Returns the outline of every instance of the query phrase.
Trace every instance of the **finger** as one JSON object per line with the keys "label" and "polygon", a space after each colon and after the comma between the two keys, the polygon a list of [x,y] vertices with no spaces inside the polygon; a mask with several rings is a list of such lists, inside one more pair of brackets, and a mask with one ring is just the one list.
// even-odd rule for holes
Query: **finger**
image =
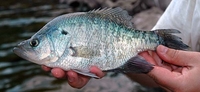
{"label": "finger", "polygon": [[139,54],[146,59],[146,60],[152,64],[157,65],[155,66],[160,66],[166,68],[170,70],[172,70],[171,66],[170,65],[165,63],[160,59],[156,53],[151,51],[149,55],[149,52],[143,52]]}
{"label": "finger", "polygon": [[160,66],[164,65],[162,63],[162,61],[155,52],[151,51],[146,52],[148,51],[144,52],[141,52],[139,55],[143,57],[149,62],[152,64]]}
{"label": "finger", "polygon": [[146,52],[142,52],[138,54],[143,57],[144,59],[145,57],[145,60],[152,64],[156,65],[156,61],[154,59],[149,53],[145,51]]}
{"label": "finger", "polygon": [[182,73],[183,69],[184,68],[186,67],[183,67],[171,66],[172,68],[173,73],[174,72],[178,72]]}
{"label": "finger", "polygon": [[149,72],[148,75],[155,80],[155,82],[162,86],[166,87],[170,89],[174,89],[174,87],[176,87],[178,81],[181,81],[181,79],[179,79],[181,75],[182,74],[178,72],[174,72],[165,68],[157,66],[154,66],[154,69]]}
{"label": "finger", "polygon": [[156,65],[160,66],[164,65],[162,63],[162,61],[157,54],[158,53],[152,52],[151,55],[152,57],[156,62],[155,61]]}
{"label": "finger", "polygon": [[51,68],[44,65],[41,66],[44,71],[50,71],[51,69]]}
{"label": "finger", "polygon": [[189,52],[178,50],[171,49],[161,45],[160,44],[157,48],[157,52],[160,58],[161,58],[165,61],[169,63],[174,64],[180,66],[188,66],[188,63],[192,63],[187,61],[191,61],[192,56],[193,57],[191,53],[192,52]]}
{"label": "finger", "polygon": [[152,52],[152,56],[156,62],[156,65],[161,67],[166,68],[170,70],[172,70],[171,66],[172,65],[161,60],[159,56],[154,52],[153,54]]}
{"label": "finger", "polygon": [[53,68],[51,71],[52,75],[57,78],[63,78],[67,75],[65,75],[65,71],[59,68]]}
{"label": "finger", "polygon": [[68,71],[67,74],[68,77],[68,81],[69,85],[75,88],[81,88],[86,85],[90,78],[91,77],[83,76],[85,75],[80,75],[72,71]]}
{"label": "finger", "polygon": [[101,71],[98,67],[93,66],[90,68],[90,72],[95,74],[96,75],[101,78],[105,76],[105,73]]}

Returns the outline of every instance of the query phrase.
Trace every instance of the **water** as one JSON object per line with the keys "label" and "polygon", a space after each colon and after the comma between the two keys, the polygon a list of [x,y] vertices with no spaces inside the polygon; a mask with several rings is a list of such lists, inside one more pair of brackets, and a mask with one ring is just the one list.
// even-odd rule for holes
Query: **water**
{"label": "water", "polygon": [[[71,9],[66,5],[68,4],[62,4],[57,0],[7,0],[5,1],[0,3],[0,57],[0,92],[5,92],[3,91],[11,92],[15,92],[26,91],[29,89],[24,89],[23,87],[26,82],[36,76],[49,76],[50,74],[46,72],[43,71],[40,66],[24,60],[21,58],[15,55],[12,51],[13,47],[18,43],[28,38],[36,32],[42,27],[49,21],[53,18],[57,16],[65,13],[69,13],[69,9]],[[44,83],[50,85],[41,85],[40,87],[30,90],[28,90],[33,92],[36,91],[42,91],[55,89],[60,87],[56,86],[55,86],[58,82],[60,85],[62,80],[56,80],[56,79],[52,77],[49,81],[49,83]]]}

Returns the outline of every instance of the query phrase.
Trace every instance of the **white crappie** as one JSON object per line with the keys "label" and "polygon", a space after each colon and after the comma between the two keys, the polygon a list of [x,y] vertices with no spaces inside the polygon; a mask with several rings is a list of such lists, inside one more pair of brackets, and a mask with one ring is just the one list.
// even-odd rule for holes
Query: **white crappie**
{"label": "white crappie", "polygon": [[41,29],[29,39],[22,42],[16,47],[14,49],[14,53],[25,59],[30,61],[41,65],[45,65],[51,67],[59,67],[65,70],[73,70],[78,73],[93,77],[97,77],[89,72],[89,68],[94,65],[105,71],[116,70],[116,71],[125,72],[146,73],[152,70],[153,66],[142,58],[136,54],[140,52],[150,50],[155,50],[156,47],[161,44],[172,48],[179,49],[186,49],[189,47],[183,43],[180,38],[171,34],[172,33],[179,33],[179,31],[172,29],[163,29],[152,31],[142,31],[134,29],[131,22],[131,18],[126,11],[119,8],[113,8],[115,9],[107,8],[109,9],[104,9],[87,12],[82,12],[67,14],[58,17],[54,19],[48,23]]}

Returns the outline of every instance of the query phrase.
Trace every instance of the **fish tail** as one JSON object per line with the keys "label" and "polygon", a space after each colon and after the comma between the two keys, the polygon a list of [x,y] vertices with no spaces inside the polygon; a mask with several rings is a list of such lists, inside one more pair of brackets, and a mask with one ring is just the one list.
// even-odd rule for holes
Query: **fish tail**
{"label": "fish tail", "polygon": [[158,29],[153,31],[159,36],[159,40],[163,46],[164,45],[167,46],[167,47],[179,50],[188,50],[189,48],[189,46],[183,43],[181,38],[175,35],[172,34],[175,33],[181,33],[181,32],[175,29]]}

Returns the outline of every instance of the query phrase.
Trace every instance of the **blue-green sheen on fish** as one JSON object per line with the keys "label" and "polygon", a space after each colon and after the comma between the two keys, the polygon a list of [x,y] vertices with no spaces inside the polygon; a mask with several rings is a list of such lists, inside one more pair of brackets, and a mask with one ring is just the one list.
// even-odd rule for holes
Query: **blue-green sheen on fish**
{"label": "blue-green sheen on fish", "polygon": [[144,59],[137,54],[141,52],[149,50],[155,50],[156,47],[161,44],[167,46],[171,48],[184,50],[189,47],[183,43],[180,38],[171,33],[181,33],[177,30],[173,29],[160,29],[152,31],[144,31],[138,30],[134,28],[131,21],[132,17],[130,17],[126,11],[120,8],[107,8],[109,9],[93,10],[95,11],[73,13],[62,15],[54,19],[48,23],[41,29],[29,39],[22,42],[16,47],[14,49],[14,53],[25,59],[30,61],[41,65],[45,65],[51,67],[59,67],[65,70],[72,70],[78,73],[89,76],[94,77],[98,77],[88,71],[91,66],[98,66],[101,70],[106,71],[132,72],[137,73],[147,73],[153,69],[153,65],[149,63]]}

